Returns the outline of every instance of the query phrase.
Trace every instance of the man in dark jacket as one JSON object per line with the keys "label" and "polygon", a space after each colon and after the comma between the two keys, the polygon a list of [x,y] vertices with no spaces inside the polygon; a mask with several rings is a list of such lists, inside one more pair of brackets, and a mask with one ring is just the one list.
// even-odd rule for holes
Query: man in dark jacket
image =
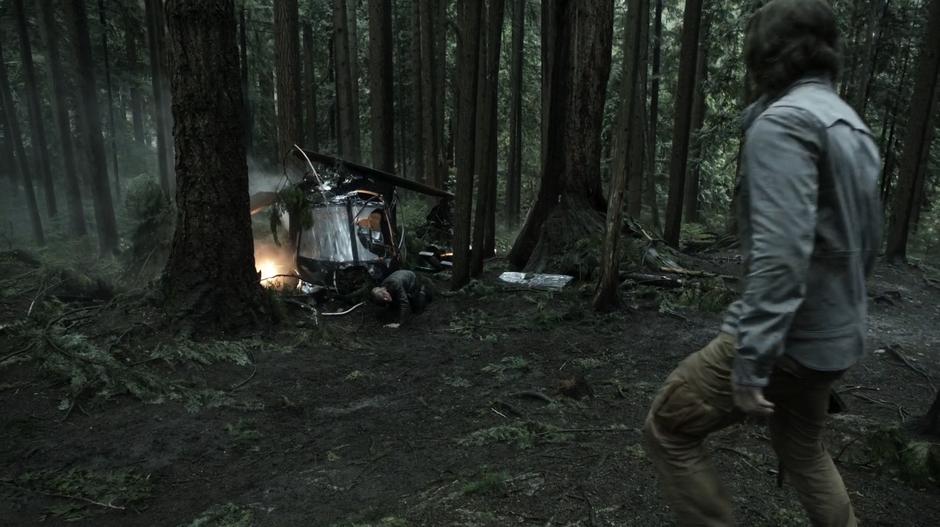
{"label": "man in dark jacket", "polygon": [[670,374],[652,404],[644,426],[644,444],[680,525],[733,526],[732,506],[703,450],[703,440],[711,433],[741,420],[745,414],[768,416],[773,447],[813,526],[853,526],[857,524],[843,480],[821,442],[832,385],[862,357],[866,327],[866,280],[880,244],[881,216],[878,194],[879,156],[871,131],[832,88],[840,63],[837,24],[831,8],[825,0],[772,0],[755,14],[747,27],[745,58],[762,99],[745,113],[746,131],[741,174],[739,225],[747,272],[743,296],[730,307],[719,336],[704,348],[688,357]]}
{"label": "man in dark jacket", "polygon": [[399,270],[392,273],[382,281],[381,285],[371,290],[372,300],[379,305],[387,306],[392,318],[391,325],[396,327],[406,320],[409,315],[421,313],[431,301],[433,297],[431,286],[416,276],[414,272],[406,270]]}

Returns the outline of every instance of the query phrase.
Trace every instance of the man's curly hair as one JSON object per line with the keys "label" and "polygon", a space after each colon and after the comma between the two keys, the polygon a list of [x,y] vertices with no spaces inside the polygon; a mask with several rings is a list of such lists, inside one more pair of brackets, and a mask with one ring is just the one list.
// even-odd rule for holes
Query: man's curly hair
{"label": "man's curly hair", "polygon": [[772,95],[781,92],[800,79],[812,75],[825,76],[835,81],[839,74],[841,66],[840,36],[834,12],[827,0],[771,0],[753,15],[748,24],[745,37],[745,59],[759,93]]}

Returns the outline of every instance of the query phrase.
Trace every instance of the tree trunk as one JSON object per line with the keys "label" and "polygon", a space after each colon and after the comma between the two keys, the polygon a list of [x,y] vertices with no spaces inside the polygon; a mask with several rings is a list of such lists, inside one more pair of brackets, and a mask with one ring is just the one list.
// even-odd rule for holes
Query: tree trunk
{"label": "tree trunk", "polygon": [[351,84],[351,94],[352,112],[354,127],[354,133],[353,137],[354,147],[358,161],[362,162],[361,145],[360,78],[359,57],[358,15],[360,0],[347,0],[347,33],[349,41],[349,65]]}
{"label": "tree trunk", "polygon": [[457,291],[470,281],[470,256],[471,222],[475,166],[475,119],[477,112],[477,89],[479,62],[482,7],[483,0],[465,0],[458,3],[458,37],[456,86],[458,111],[457,118],[455,163],[456,167],[456,200],[454,250],[452,278],[452,288]]}
{"label": "tree trunk", "polygon": [[872,82],[875,75],[875,67],[878,61],[879,47],[883,35],[884,23],[890,9],[890,0],[869,0],[870,8],[864,53],[864,59],[862,63],[862,69],[858,79],[859,85],[855,91],[855,97],[853,101],[853,106],[859,114],[864,117],[866,112]]}
{"label": "tree trunk", "polygon": [[638,59],[637,84],[634,96],[636,100],[635,105],[635,125],[628,129],[632,137],[630,141],[630,157],[628,165],[627,199],[629,216],[639,219],[642,213],[643,189],[645,174],[649,169],[647,151],[648,138],[647,133],[647,94],[649,55],[649,0],[645,0],[639,14],[640,18]]}
{"label": "tree trunk", "polygon": [[169,50],[172,66],[171,86],[176,127],[175,133],[178,178],[177,201],[177,222],[172,247],[163,277],[163,288],[167,301],[167,312],[204,332],[215,330],[237,330],[258,322],[260,287],[254,267],[246,157],[241,131],[243,102],[240,87],[235,17],[233,0],[169,0],[167,6],[169,33]]}
{"label": "tree trunk", "polygon": [[684,218],[686,223],[698,223],[700,219],[700,211],[699,200],[701,169],[701,159],[704,151],[701,134],[707,111],[707,100],[706,85],[708,78],[708,35],[709,21],[707,15],[702,24],[699,47],[697,54],[695,72],[695,89],[692,107],[692,130],[690,154],[690,160],[684,190]]}
{"label": "tree trunk", "polygon": [[112,170],[114,181],[115,196],[119,201],[121,196],[121,185],[119,173],[115,120],[114,115],[114,100],[112,86],[107,24],[105,4],[104,0],[98,0],[98,6],[99,18],[102,29],[102,54],[105,76],[105,82],[108,105],[109,138],[110,142],[112,158]]}
{"label": "tree trunk", "polygon": [[441,137],[437,127],[437,111],[442,102],[435,99],[436,87],[434,70],[439,67],[436,63],[437,54],[435,48],[436,32],[442,28],[435,27],[435,19],[436,9],[431,0],[417,0],[419,35],[418,49],[419,59],[417,66],[420,73],[417,77],[419,84],[417,91],[420,96],[420,119],[419,123],[423,173],[420,179],[431,186],[438,184],[439,162],[441,147]]}
{"label": "tree trunk", "polygon": [[[601,130],[607,83],[610,71],[613,11],[613,1],[584,2],[573,0],[558,0],[552,3],[555,42],[552,52],[550,98],[542,186],[559,193],[554,203],[546,202],[542,211],[538,211],[539,203],[531,211],[516,243],[526,250],[513,249],[512,264],[523,259],[526,271],[539,272],[548,270],[573,273],[584,278],[577,263],[567,257],[580,241],[598,236],[603,230],[603,212],[606,206],[600,182]],[[525,258],[519,258],[531,247],[531,253]]]}
{"label": "tree trunk", "polygon": [[1,31],[0,34],[0,102],[2,106],[4,131],[14,151],[15,162],[14,171],[18,183],[22,184],[25,190],[27,208],[33,233],[33,237],[36,244],[42,246],[45,242],[44,233],[38,205],[32,179],[32,174],[24,148],[16,110],[14,104],[11,87],[2,45],[5,40]]}
{"label": "tree trunk", "polygon": [[526,0],[515,0],[513,4],[512,17],[512,37],[510,85],[509,140],[508,167],[505,194],[506,223],[511,228],[517,227],[521,210],[522,152],[522,97],[524,53],[525,19]]}
{"label": "tree trunk", "polygon": [[358,94],[354,90],[348,32],[347,0],[334,0],[333,24],[334,38],[336,90],[336,99],[338,118],[338,149],[339,157],[354,162],[359,162],[360,158],[358,139],[359,134],[355,100],[359,99]]}
{"label": "tree trunk", "polygon": [[653,56],[650,104],[649,131],[649,137],[650,162],[648,170],[648,177],[646,199],[651,212],[651,223],[658,232],[660,228],[657,187],[658,179],[658,134],[659,104],[661,77],[662,31],[663,0],[656,0],[654,25]]}
{"label": "tree trunk", "polygon": [[664,236],[665,242],[674,247],[678,247],[681,229],[684,191],[691,132],[692,105],[695,87],[695,67],[698,51],[702,4],[701,0],[686,0],[682,31],[678,81],[675,99],[675,117],[670,168],[670,184],[666,215]]}
{"label": "tree trunk", "polygon": [[49,162],[49,152],[46,139],[41,108],[39,86],[36,78],[26,16],[24,9],[23,0],[14,0],[13,5],[16,18],[20,47],[31,136],[31,147],[37,174],[43,185],[47,212],[50,217],[55,217],[58,213],[55,192],[55,187]]}
{"label": "tree trunk", "polygon": [[391,6],[387,0],[369,0],[369,67],[370,101],[372,132],[372,163],[374,167],[391,173],[395,172],[393,67],[392,50]]}
{"label": "tree trunk", "polygon": [[164,83],[163,52],[161,45],[163,38],[163,27],[159,19],[157,11],[161,9],[161,0],[144,0],[146,12],[151,73],[151,84],[152,88],[157,151],[158,173],[161,188],[168,199],[173,192],[170,176],[170,168],[168,164],[167,125],[166,116],[163,108],[166,103],[165,99],[169,94],[164,93]]}
{"label": "tree trunk", "polygon": [[46,46],[47,60],[50,70],[52,96],[63,164],[63,172],[68,210],[70,235],[80,237],[87,234],[86,223],[72,140],[72,132],[67,101],[69,96],[65,76],[63,72],[59,47],[59,37],[61,33],[55,19],[55,8],[52,0],[40,0],[41,32]]}
{"label": "tree trunk", "polygon": [[412,36],[411,43],[412,97],[412,131],[414,170],[414,180],[428,184],[424,161],[425,157],[424,149],[430,148],[424,142],[424,113],[431,110],[424,107],[425,98],[422,92],[423,83],[422,79],[423,71],[421,64],[422,3],[416,0],[413,4]]}
{"label": "tree trunk", "polygon": [[483,260],[492,254],[488,252],[487,243],[492,234],[488,229],[492,229],[490,214],[495,211],[491,189],[497,178],[497,153],[496,149],[497,127],[497,99],[501,38],[505,6],[503,0],[485,0],[484,5],[479,50],[479,64],[477,88],[475,147],[475,171],[477,175],[477,193],[472,243],[470,272],[472,277],[478,277],[483,271]]}
{"label": "tree trunk", "polygon": [[138,21],[131,16],[131,6],[125,6],[124,13],[124,29],[126,58],[129,77],[129,93],[134,142],[139,145],[145,144],[143,114],[143,106],[140,87],[138,80],[140,72],[138,40],[139,36]]}
{"label": "tree trunk", "polygon": [[[621,141],[618,156],[623,157],[635,151],[634,142],[643,142],[642,120],[638,118],[645,101],[643,96],[641,68],[645,68],[645,58],[648,47],[643,26],[648,24],[649,5],[647,0],[630,0],[624,26],[623,51],[624,57],[621,108],[619,114],[619,125],[616,131]],[[606,229],[601,256],[600,277],[593,302],[594,310],[607,311],[620,304],[620,290],[619,269],[624,195],[628,180],[642,180],[642,155],[638,167],[624,159],[616,164],[611,178],[606,220]],[[641,196],[639,188],[630,188],[631,192]],[[633,170],[639,170],[640,178],[634,177]]]}
{"label": "tree trunk", "polygon": [[117,254],[119,239],[109,182],[104,143],[100,126],[100,119],[94,63],[92,55],[85,0],[74,0],[65,4],[67,16],[76,53],[76,60],[81,98],[78,107],[80,129],[89,146],[90,176],[100,254],[103,256]]}
{"label": "tree trunk", "polygon": [[448,153],[445,129],[446,75],[448,41],[447,36],[447,13],[448,1],[440,0],[435,3],[436,7],[434,14],[434,58],[431,69],[431,76],[433,85],[432,100],[432,110],[434,114],[433,129],[438,143],[436,162],[435,178],[432,185],[438,188],[445,188],[448,177]]}
{"label": "tree trunk", "polygon": [[304,65],[303,71],[306,88],[305,92],[306,106],[306,121],[305,128],[306,146],[315,151],[319,151],[319,136],[317,123],[318,119],[317,105],[318,95],[317,91],[318,82],[316,74],[312,26],[308,23],[304,23],[302,28],[303,34],[302,43],[303,47]]}
{"label": "tree trunk", "polygon": [[279,165],[292,165],[290,154],[294,144],[303,144],[302,112],[300,74],[300,59],[298,13],[298,0],[274,0],[274,30],[276,59],[275,57],[277,87],[278,153]]}
{"label": "tree trunk", "polygon": [[905,260],[909,235],[912,229],[913,219],[917,217],[923,200],[915,199],[923,193],[926,171],[924,166],[934,134],[933,119],[936,113],[938,98],[938,74],[940,70],[940,0],[931,0],[927,25],[920,48],[920,52],[903,153],[901,158],[899,179],[894,193],[888,231],[886,257],[893,261]]}
{"label": "tree trunk", "polygon": [[240,13],[239,22],[240,80],[243,97],[242,117],[243,121],[244,145],[247,153],[251,153],[253,146],[253,124],[250,93],[250,76],[248,56],[248,46],[247,33],[248,19],[246,7],[242,7]]}
{"label": "tree trunk", "polygon": [[[257,105],[253,109],[253,118],[257,131],[257,135],[254,142],[256,152],[263,152],[265,157],[274,165],[280,164],[277,158],[278,145],[277,140],[277,120],[275,106],[275,88],[274,69],[262,59],[261,65],[257,69],[257,78],[258,96]],[[263,50],[267,48],[267,41],[260,32],[257,33],[256,52],[263,57]]]}

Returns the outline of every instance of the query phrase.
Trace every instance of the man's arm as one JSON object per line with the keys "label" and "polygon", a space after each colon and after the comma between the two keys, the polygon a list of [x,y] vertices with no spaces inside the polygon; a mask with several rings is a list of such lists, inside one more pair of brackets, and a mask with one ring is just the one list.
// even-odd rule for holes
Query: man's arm
{"label": "man's arm", "polygon": [[817,209],[818,183],[817,163],[822,150],[819,124],[814,117],[795,107],[772,108],[758,119],[748,131],[743,156],[751,229],[750,262],[739,320],[738,353],[734,363],[733,382],[737,387],[766,387],[774,363],[783,351],[784,342],[794,316],[805,296],[807,273],[814,246]]}

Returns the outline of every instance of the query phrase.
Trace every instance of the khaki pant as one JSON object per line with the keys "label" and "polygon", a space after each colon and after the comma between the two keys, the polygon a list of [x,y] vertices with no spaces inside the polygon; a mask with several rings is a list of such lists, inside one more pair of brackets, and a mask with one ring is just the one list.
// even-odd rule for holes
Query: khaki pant
{"label": "khaki pant", "polygon": [[[722,488],[703,448],[703,440],[711,433],[742,420],[744,415],[734,408],[730,376],[735,350],[734,337],[722,334],[706,347],[684,359],[668,377],[653,402],[644,426],[644,446],[657,471],[666,499],[677,515],[679,526],[730,526],[734,524],[730,498]],[[770,422],[772,445],[813,526],[857,526],[851,503],[839,473],[820,440],[827,415],[830,389],[842,374],[812,371],[784,356],[777,364],[764,395],[777,406]]]}

